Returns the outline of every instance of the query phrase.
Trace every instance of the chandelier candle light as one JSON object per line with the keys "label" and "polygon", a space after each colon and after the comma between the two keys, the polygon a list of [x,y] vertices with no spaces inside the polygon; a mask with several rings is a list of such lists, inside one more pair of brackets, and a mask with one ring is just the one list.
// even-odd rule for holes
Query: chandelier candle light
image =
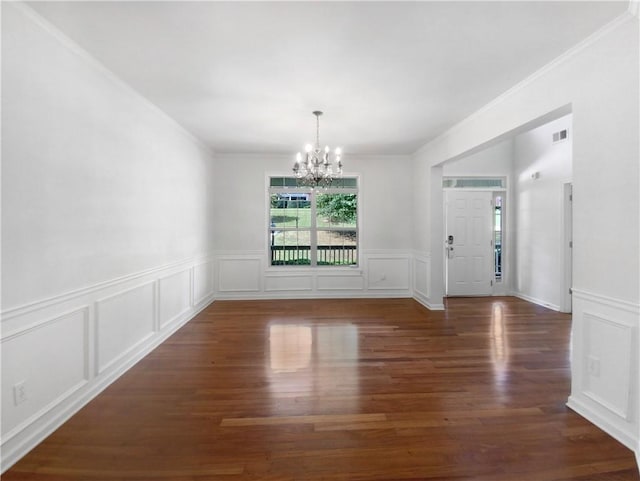
{"label": "chandelier candle light", "polygon": [[320,111],[314,111],[313,113],[316,117],[316,143],[315,147],[310,144],[305,145],[305,155],[304,159],[300,152],[297,153],[295,162],[293,167],[293,171],[299,185],[309,186],[313,188],[320,187],[327,187],[331,185],[334,179],[342,175],[341,148],[339,147],[334,150],[335,162],[335,172],[329,145],[321,149],[319,141],[319,117],[324,113]]}

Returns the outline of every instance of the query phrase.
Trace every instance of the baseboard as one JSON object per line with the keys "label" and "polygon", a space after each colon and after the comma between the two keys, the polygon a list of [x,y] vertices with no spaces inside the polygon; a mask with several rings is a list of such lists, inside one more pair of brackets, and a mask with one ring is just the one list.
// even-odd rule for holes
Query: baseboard
{"label": "baseboard", "polygon": [[275,300],[298,299],[364,299],[413,298],[412,294],[408,290],[364,292],[353,291],[345,292],[341,290],[334,291],[312,292],[301,291],[269,292],[264,293],[258,292],[248,292],[244,293],[240,292],[228,293],[218,292],[215,297],[216,300]]}
{"label": "baseboard", "polygon": [[414,291],[413,299],[415,300],[428,309],[434,311],[442,311],[446,309],[443,303],[437,304],[432,303],[425,297]]}
{"label": "baseboard", "polygon": [[607,433],[636,454],[636,459],[638,455],[639,440],[634,438],[632,435],[623,431],[608,421],[597,412],[581,401],[574,396],[570,396],[566,404],[571,409]]}
{"label": "baseboard", "polygon": [[513,291],[510,295],[538,305],[555,311],[561,311],[560,306],[546,302],[546,301],[524,294],[520,292]]}

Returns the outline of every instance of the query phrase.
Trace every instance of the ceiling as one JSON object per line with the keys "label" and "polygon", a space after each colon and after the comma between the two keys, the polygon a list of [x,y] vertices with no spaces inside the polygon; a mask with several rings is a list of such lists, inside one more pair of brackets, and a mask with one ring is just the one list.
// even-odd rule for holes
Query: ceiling
{"label": "ceiling", "polygon": [[341,145],[346,154],[410,154],[625,11],[629,2],[604,1],[400,2],[207,2],[159,1],[123,2],[74,1],[70,2],[28,2],[30,6],[146,98],[218,152],[293,153],[315,138],[315,119],[312,110],[324,110],[320,125],[321,144]]}

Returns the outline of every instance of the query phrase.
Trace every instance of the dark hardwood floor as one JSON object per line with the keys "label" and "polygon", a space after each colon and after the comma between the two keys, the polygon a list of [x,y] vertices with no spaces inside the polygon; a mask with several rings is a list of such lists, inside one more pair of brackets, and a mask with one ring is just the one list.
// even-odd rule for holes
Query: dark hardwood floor
{"label": "dark hardwood floor", "polygon": [[569,350],[570,317],[512,298],[449,299],[446,312],[431,312],[409,299],[371,300],[217,301],[123,376],[5,474],[3,480],[61,481],[134,480],[204,481],[209,480],[297,480],[301,481],[338,480],[616,481],[640,479],[632,452],[564,406],[570,391]]}

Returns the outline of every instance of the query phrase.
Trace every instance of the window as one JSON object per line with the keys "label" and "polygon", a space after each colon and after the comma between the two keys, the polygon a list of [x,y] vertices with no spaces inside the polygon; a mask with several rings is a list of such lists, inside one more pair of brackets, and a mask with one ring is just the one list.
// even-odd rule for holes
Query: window
{"label": "window", "polygon": [[494,198],[494,273],[496,281],[499,282],[502,280],[502,242],[503,220],[503,199],[502,195],[495,195]]}
{"label": "window", "polygon": [[268,233],[269,239],[270,265],[275,266],[358,266],[358,229],[357,225],[358,185],[356,178],[347,178],[337,179],[329,188],[318,190],[297,186],[296,178],[284,177],[270,177],[269,198],[270,204]]}
{"label": "window", "polygon": [[443,188],[465,188],[488,189],[493,190],[497,189],[500,190],[505,189],[506,179],[502,177],[496,178],[474,177],[443,177]]}

